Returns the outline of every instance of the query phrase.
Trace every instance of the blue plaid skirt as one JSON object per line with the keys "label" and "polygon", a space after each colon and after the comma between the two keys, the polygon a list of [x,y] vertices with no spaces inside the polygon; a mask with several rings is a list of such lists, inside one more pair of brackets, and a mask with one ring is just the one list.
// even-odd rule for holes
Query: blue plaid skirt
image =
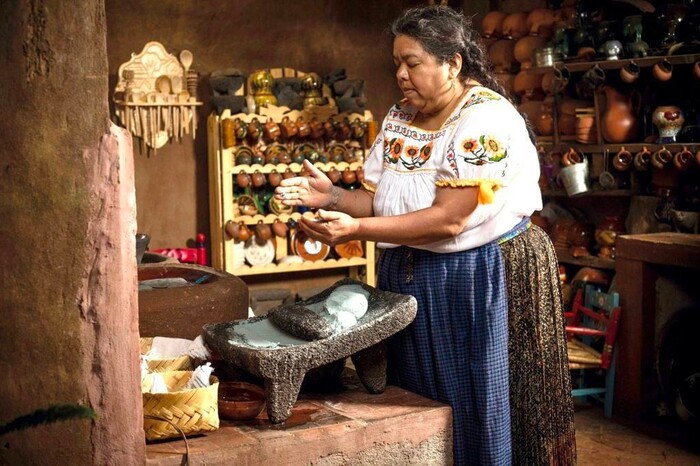
{"label": "blue plaid skirt", "polygon": [[453,449],[455,465],[511,465],[511,422],[509,398],[508,307],[505,266],[498,240],[478,248],[461,252],[442,254],[406,247],[388,249],[383,252],[378,271],[378,288],[415,296],[418,302],[418,314],[413,323],[389,340],[389,382],[421,395],[451,405],[453,412]]}

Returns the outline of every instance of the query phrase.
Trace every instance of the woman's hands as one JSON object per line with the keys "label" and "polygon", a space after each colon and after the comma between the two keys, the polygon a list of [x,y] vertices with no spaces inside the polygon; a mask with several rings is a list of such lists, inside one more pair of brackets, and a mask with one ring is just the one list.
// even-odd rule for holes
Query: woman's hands
{"label": "woman's hands", "polygon": [[291,206],[305,206],[311,208],[326,208],[336,203],[338,200],[333,198],[334,194],[333,185],[329,178],[321,171],[312,164],[308,160],[304,160],[303,164],[305,169],[309,172],[308,176],[291,178],[281,181],[280,185],[275,189],[275,198],[281,201],[284,205]]}
{"label": "woman's hands", "polygon": [[312,219],[303,217],[299,220],[299,225],[304,232],[314,239],[330,245],[334,245],[355,239],[354,235],[357,233],[361,221],[346,214],[335,211],[318,210],[317,217]]}

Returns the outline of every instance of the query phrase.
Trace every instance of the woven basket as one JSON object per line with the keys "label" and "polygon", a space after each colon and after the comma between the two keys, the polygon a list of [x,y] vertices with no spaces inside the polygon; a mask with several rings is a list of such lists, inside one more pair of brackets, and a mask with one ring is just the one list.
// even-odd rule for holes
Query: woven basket
{"label": "woven basket", "polygon": [[190,380],[193,371],[172,371],[158,374],[162,376],[169,390],[169,393],[154,394],[148,393],[153,383],[153,374],[149,374],[143,378],[142,383],[144,418],[144,429],[147,440],[156,440],[174,437],[178,437],[182,434],[168,422],[149,417],[166,419],[177,426],[185,435],[201,433],[217,430],[219,426],[218,405],[218,379],[214,376],[210,377],[210,387],[191,389],[181,389]]}
{"label": "woven basket", "polygon": [[[164,359],[150,359],[146,360],[149,373],[154,372],[181,371],[189,371],[194,369],[192,358],[188,355],[183,355],[176,358]],[[153,342],[153,338],[144,338],[140,338],[140,353],[142,356],[147,354],[150,350]]]}

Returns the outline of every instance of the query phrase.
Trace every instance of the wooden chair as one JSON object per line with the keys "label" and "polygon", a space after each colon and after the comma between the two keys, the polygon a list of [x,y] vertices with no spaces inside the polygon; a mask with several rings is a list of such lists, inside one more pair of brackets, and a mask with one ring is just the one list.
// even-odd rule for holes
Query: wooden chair
{"label": "wooden chair", "polygon": [[[600,291],[593,285],[586,285],[585,290],[579,289],[575,296],[571,312],[565,312],[567,323],[566,327],[569,362],[569,368],[580,372],[578,386],[573,388],[572,393],[573,397],[582,397],[591,396],[598,399],[603,399],[605,416],[609,418],[612,416],[616,355],[615,345],[621,312],[618,292],[608,293]],[[605,371],[605,386],[586,386],[585,371],[592,370]]]}

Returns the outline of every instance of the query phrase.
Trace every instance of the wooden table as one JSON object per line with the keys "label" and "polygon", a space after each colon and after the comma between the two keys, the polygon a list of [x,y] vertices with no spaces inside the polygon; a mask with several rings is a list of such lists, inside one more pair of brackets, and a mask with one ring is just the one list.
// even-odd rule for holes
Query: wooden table
{"label": "wooden table", "polygon": [[688,269],[691,274],[700,270],[700,235],[680,233],[654,233],[619,236],[616,245],[616,282],[621,301],[622,311],[618,343],[618,355],[614,403],[614,415],[632,420],[642,419],[654,411],[658,390],[654,371],[655,349],[654,337],[656,313],[656,281],[658,268],[671,266]]}

